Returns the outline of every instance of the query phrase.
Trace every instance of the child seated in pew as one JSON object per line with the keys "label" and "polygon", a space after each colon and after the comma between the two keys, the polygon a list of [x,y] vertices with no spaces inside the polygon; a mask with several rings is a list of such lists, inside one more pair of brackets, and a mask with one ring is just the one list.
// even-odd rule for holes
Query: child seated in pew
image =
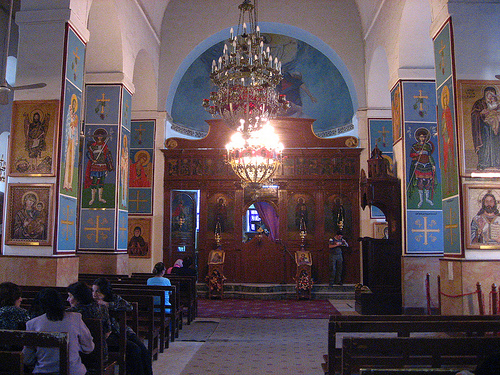
{"label": "child seated in pew", "polygon": [[[127,375],[152,375],[152,358],[150,352],[132,329],[127,326],[126,363]],[[92,289],[92,295],[94,299],[98,304],[106,306],[109,311],[132,311],[133,306],[119,295],[115,294],[109,281],[105,278],[98,278],[93,282]],[[116,342],[119,335],[119,324],[115,319],[111,318],[111,334],[108,339],[108,345],[112,345],[113,342]]]}
{"label": "child seated in pew", "polygon": [[20,287],[12,282],[4,282],[0,284],[0,329],[19,330],[24,330],[26,323],[30,318],[28,311],[25,309],[20,307],[22,300]]}
{"label": "child seated in pew", "polygon": [[[53,332],[63,332],[68,333],[68,339],[69,371],[70,375],[85,375],[87,371],[81,360],[79,352],[88,353],[93,352],[94,346],[93,339],[88,328],[83,321],[81,314],[73,312],[66,312],[64,304],[59,292],[51,288],[41,289],[38,295],[38,299],[41,308],[44,314],[30,320],[26,324],[26,329],[30,331]],[[33,374],[38,374],[46,373],[53,374],[59,372],[59,353],[57,348],[51,348],[33,347],[25,346],[23,350],[24,361],[26,365],[34,366]]]}
{"label": "child seated in pew", "polygon": [[[166,268],[163,262],[159,262],[154,265],[152,272],[154,276],[147,280],[147,285],[158,286],[171,286],[171,283],[169,279],[164,277],[166,270]],[[170,292],[165,290],[165,307],[166,305],[165,312],[170,314],[170,305],[169,298]],[[154,297],[155,301],[154,302],[156,306],[161,302],[159,301],[160,297]],[[155,311],[159,311],[159,309],[155,309]]]}

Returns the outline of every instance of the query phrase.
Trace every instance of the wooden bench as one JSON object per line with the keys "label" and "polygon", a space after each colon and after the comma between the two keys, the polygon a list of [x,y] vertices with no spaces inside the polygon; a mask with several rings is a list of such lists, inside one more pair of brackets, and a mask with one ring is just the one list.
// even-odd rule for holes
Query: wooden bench
{"label": "wooden bench", "polygon": [[[179,334],[179,330],[182,329],[182,311],[179,298],[178,289],[176,285],[168,286],[160,286],[140,284],[126,284],[122,282],[120,283],[112,284],[114,289],[119,290],[127,289],[141,293],[150,293],[153,295],[158,297],[155,301],[155,308],[156,315],[161,315],[166,322],[170,319],[172,328],[171,331],[170,336],[171,341],[175,341],[175,339]],[[169,298],[170,308],[169,307],[170,312],[165,312],[162,314],[161,309],[161,305],[165,311],[165,293],[166,291],[170,292]],[[162,291],[163,297],[158,293]]]}
{"label": "wooden bench", "polygon": [[346,337],[343,339],[342,354],[342,375],[349,375],[359,372],[360,368],[372,367],[397,368],[402,368],[406,366],[426,366],[436,368],[447,366],[455,368],[467,366],[473,369],[485,357],[500,351],[500,337],[458,337],[449,338],[425,337],[366,338]]}
{"label": "wooden bench", "polygon": [[[108,356],[110,361],[116,361],[119,367],[119,375],[125,375],[126,371],[126,333],[127,315],[125,311],[110,311],[110,316],[113,316],[117,321],[120,327],[120,334],[118,340],[118,345],[116,348],[108,347]],[[21,293],[23,298],[21,307],[25,308],[29,310],[34,299],[40,290],[49,287],[45,286],[30,286],[20,285]],[[135,330],[137,330],[137,312],[132,311],[127,317],[132,324],[131,328],[134,329],[134,314],[135,316]],[[60,292],[65,302],[67,299],[67,287],[50,287]]]}
{"label": "wooden bench", "polygon": [[12,330],[0,330],[0,343],[8,343],[9,345],[21,347],[25,346],[55,348],[59,349],[59,361],[60,375],[69,375],[69,369],[68,337],[67,333],[30,331]]}
{"label": "wooden bench", "polygon": [[462,369],[458,369],[426,368],[409,368],[407,369],[360,369],[360,375],[456,375]]}
{"label": "wooden bench", "polygon": [[155,321],[154,310],[155,308],[153,295],[145,295],[123,294],[123,298],[130,302],[138,302],[138,329],[136,332],[139,337],[148,341],[148,348],[153,360],[158,359],[160,335],[160,328],[155,325]]}
{"label": "wooden bench", "polygon": [[[155,325],[160,329],[160,345],[159,350],[161,354],[164,350],[165,345],[168,349],[170,338],[173,342],[178,335],[179,323],[179,316],[175,313],[181,309],[175,310],[173,304],[170,313],[165,313],[165,291],[172,291],[175,297],[176,288],[171,286],[168,287],[164,286],[159,287],[155,286],[139,285],[131,285],[118,283],[113,285],[113,289],[124,298],[127,300],[127,295],[136,295],[138,294],[155,296],[158,301],[155,301],[154,308]],[[174,296],[172,303],[178,303]],[[170,331],[170,322],[172,322],[172,331]],[[175,320],[171,320],[173,316]]]}
{"label": "wooden bench", "polygon": [[[486,318],[481,317],[477,319],[461,316],[394,316],[345,316],[341,318],[337,316],[331,318],[329,322],[328,335],[328,354],[325,358],[324,371],[330,374],[340,371],[341,365],[341,348],[339,344],[341,342],[338,338],[339,334],[343,336],[354,335],[362,333],[376,333],[401,337],[408,337],[412,333],[436,333],[445,334],[450,332],[466,334],[468,332],[496,332],[500,331],[500,319]],[[367,320],[360,320],[364,318]]]}
{"label": "wooden bench", "polygon": [[80,355],[83,363],[87,370],[87,375],[114,375],[116,366],[118,365],[117,361],[113,359],[105,358],[106,337],[103,331],[102,319],[83,319],[85,324],[89,329],[91,333],[95,347],[93,351],[87,354],[81,353]]}
{"label": "wooden bench", "polygon": [[[179,285],[180,303],[186,310],[187,324],[190,324],[194,320],[197,315],[197,291],[196,286],[197,280],[197,276],[182,276],[173,274],[169,274],[164,276],[170,280],[172,284]],[[149,273],[132,273],[131,280],[138,280],[137,282],[146,284],[148,278],[152,277],[153,275]]]}
{"label": "wooden bench", "polygon": [[0,375],[24,375],[24,371],[23,356],[21,351],[0,351]]}

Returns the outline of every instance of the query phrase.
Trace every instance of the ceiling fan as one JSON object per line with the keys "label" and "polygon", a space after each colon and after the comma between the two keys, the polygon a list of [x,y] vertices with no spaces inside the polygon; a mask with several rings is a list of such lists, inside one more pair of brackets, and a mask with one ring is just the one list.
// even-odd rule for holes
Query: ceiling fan
{"label": "ceiling fan", "polygon": [[47,83],[40,83],[32,84],[17,86],[12,86],[7,83],[7,63],[10,41],[10,36],[12,20],[13,12],[13,0],[10,0],[10,4],[7,30],[5,48],[5,52],[3,58],[2,70],[0,80],[0,105],[7,105],[9,102],[9,93],[12,91],[17,90],[32,89],[45,87]]}

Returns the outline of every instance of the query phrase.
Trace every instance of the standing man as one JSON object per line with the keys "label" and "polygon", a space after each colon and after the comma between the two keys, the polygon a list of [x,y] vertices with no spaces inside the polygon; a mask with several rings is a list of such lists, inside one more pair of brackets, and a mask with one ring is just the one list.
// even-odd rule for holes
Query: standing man
{"label": "standing man", "polygon": [[347,247],[349,246],[347,242],[343,237],[342,231],[337,231],[337,232],[333,239],[332,238],[329,240],[330,262],[331,271],[329,284],[330,286],[337,285],[342,285],[343,259],[342,251],[342,247]]}

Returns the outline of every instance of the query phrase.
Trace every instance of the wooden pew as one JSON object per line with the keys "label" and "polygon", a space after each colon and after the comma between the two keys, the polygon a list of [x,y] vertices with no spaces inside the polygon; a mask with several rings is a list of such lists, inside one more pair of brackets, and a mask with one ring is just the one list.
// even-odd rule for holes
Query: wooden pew
{"label": "wooden pew", "polygon": [[467,366],[473,368],[486,356],[496,353],[500,350],[500,337],[451,337],[445,338],[427,337],[363,338],[347,337],[343,339],[342,358],[342,375],[350,375],[354,373],[358,373],[360,368],[372,367],[397,368],[402,368],[406,366],[433,367],[451,366],[454,368]]}
{"label": "wooden pew", "polygon": [[332,374],[340,370],[341,349],[338,344],[337,333],[347,334],[352,333],[391,333],[395,336],[404,337],[416,332],[440,333],[453,332],[457,333],[478,332],[489,332],[500,331],[500,318],[496,318],[481,316],[465,316],[461,315],[449,316],[426,316],[422,315],[416,316],[382,316],[335,316],[330,318],[328,332],[328,354],[323,365],[325,372]]}
{"label": "wooden pew", "polygon": [[[112,316],[118,321],[120,328],[120,334],[118,340],[118,347],[108,347],[108,351],[109,359],[117,362],[119,367],[119,375],[125,375],[126,371],[126,333],[127,315],[125,311],[120,311],[114,312],[110,311],[110,316]],[[22,298],[23,298],[21,307],[25,308],[29,310],[32,304],[33,300],[40,290],[48,287],[46,286],[28,286],[20,285]],[[131,328],[134,329],[134,320],[135,322],[135,332],[137,329],[137,304],[135,310],[129,314],[128,319],[132,324]],[[50,287],[60,292],[65,302],[67,299],[67,287]]]}
{"label": "wooden pew", "polygon": [[86,273],[79,273],[78,278],[79,281],[83,281],[86,282],[91,285],[97,279],[103,277],[109,280],[110,281],[126,279],[130,278],[128,274],[108,274]]}
{"label": "wooden pew", "polygon": [[0,351],[0,375],[24,375],[24,371],[23,356],[21,351]]}
{"label": "wooden pew", "polygon": [[148,349],[154,361],[158,358],[159,349],[160,331],[159,327],[155,325],[154,308],[155,308],[153,295],[139,295],[120,293],[123,297],[125,299],[130,302],[138,302],[138,309],[139,325],[137,333],[140,338],[148,340]]}
{"label": "wooden pew", "polygon": [[[174,335],[179,333],[175,329],[177,322],[172,322],[172,335],[170,335],[170,324],[171,320],[170,315],[165,312],[165,291],[173,290],[175,294],[175,287],[161,287],[141,285],[129,285],[120,283],[113,286],[113,289],[125,299],[130,302],[127,296],[130,295],[148,295],[153,296],[153,299],[159,299],[159,304],[154,303],[154,314],[153,318],[155,322],[155,326],[159,329],[159,351],[161,354],[166,346],[168,349],[170,336],[172,336],[172,341],[174,341]],[[150,319],[143,314],[139,319],[140,323],[142,320],[143,325],[147,325],[144,320]]]}
{"label": "wooden pew", "polygon": [[360,375],[455,375],[462,370],[456,369],[429,368],[409,368],[407,369],[360,369]]}
{"label": "wooden pew", "polygon": [[[180,303],[187,311],[187,324],[190,324],[192,320],[194,320],[197,315],[197,291],[196,286],[197,280],[197,276],[182,276],[173,274],[169,274],[164,276],[169,279],[173,285],[179,283]],[[148,278],[152,277],[153,275],[149,273],[133,273],[130,279],[141,280],[145,284]]]}
{"label": "wooden pew", "polygon": [[16,330],[0,330],[0,342],[19,347],[25,346],[57,348],[59,349],[60,359],[59,363],[60,371],[60,375],[68,375],[69,371],[68,334],[67,333],[47,332],[26,331]]}
{"label": "wooden pew", "polygon": [[105,357],[104,349],[106,345],[106,339],[103,330],[102,320],[98,319],[84,319],[84,322],[89,329],[93,338],[95,348],[91,353],[87,354],[81,353],[80,355],[83,363],[87,370],[87,375],[114,375],[117,364],[117,361],[113,359],[110,360]]}
{"label": "wooden pew", "polygon": [[[179,331],[182,327],[182,312],[176,286],[158,286],[139,284],[126,284],[122,282],[117,283],[112,283],[113,289],[121,294],[125,288],[125,293],[133,292],[133,294],[142,293],[151,294],[156,297],[159,303],[155,305],[155,314],[158,318],[158,322],[160,327],[163,331],[161,335],[168,348],[169,331],[172,343],[179,334]],[[165,312],[165,291],[171,291],[169,301],[171,305],[169,313]],[[160,352],[163,352],[163,344],[161,343],[160,348]],[[171,331],[170,328],[170,321],[171,323]]]}

